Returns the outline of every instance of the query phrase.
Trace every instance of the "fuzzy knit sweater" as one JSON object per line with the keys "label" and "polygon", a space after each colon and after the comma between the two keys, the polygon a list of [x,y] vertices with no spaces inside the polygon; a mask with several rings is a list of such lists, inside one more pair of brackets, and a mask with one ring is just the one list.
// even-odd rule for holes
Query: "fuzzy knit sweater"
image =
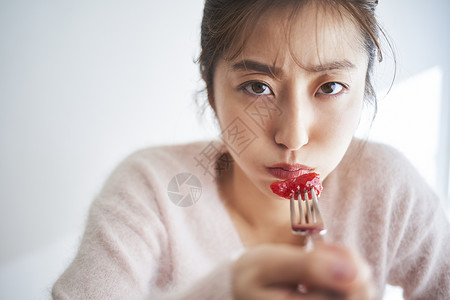
{"label": "fuzzy knit sweater", "polygon": [[[133,154],[122,162],[112,174],[91,206],[85,231],[76,257],[54,285],[52,293],[54,299],[231,299],[231,264],[235,255],[245,250],[237,232],[220,198],[214,177],[219,173],[215,170],[212,157],[223,147],[219,141],[144,149]],[[368,143],[363,147],[354,141],[339,165],[323,182],[324,189],[319,202],[327,230],[326,240],[359,250],[372,267],[381,300],[386,283],[403,287],[405,299],[450,299],[450,227],[437,198],[409,162],[395,150],[379,144]]]}

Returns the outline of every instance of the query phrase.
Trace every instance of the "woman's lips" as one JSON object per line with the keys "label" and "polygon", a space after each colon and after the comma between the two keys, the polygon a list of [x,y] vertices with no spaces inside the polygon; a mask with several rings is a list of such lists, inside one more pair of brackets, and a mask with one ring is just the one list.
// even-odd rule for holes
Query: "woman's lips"
{"label": "woman's lips", "polygon": [[274,166],[267,167],[268,172],[276,178],[284,180],[300,176],[314,171],[314,169],[303,165],[297,164],[291,164],[281,163],[283,164],[272,165]]}

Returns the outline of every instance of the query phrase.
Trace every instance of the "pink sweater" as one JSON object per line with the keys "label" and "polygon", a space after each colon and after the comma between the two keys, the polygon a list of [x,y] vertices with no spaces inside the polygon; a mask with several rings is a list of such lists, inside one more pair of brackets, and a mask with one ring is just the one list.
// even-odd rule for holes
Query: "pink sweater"
{"label": "pink sweater", "polygon": [[[230,266],[234,256],[245,249],[219,196],[211,168],[207,170],[201,167],[209,163],[211,149],[218,149],[222,145],[216,141],[214,143],[202,142],[183,145],[145,149],[130,156],[114,171],[91,207],[85,232],[75,259],[54,285],[52,293],[55,299],[232,299]],[[373,268],[373,273],[381,299],[385,283],[403,286],[405,299],[450,299],[450,227],[437,198],[410,164],[397,151],[382,145],[369,143],[363,148],[354,142],[341,163],[323,182],[324,190],[319,201],[328,232],[325,239],[358,249]],[[190,182],[194,186],[201,184],[201,195],[197,189],[194,197],[199,200],[187,208],[174,204],[176,193],[169,195],[168,190],[175,191],[172,178],[179,173],[188,173],[196,176],[200,182]]]}

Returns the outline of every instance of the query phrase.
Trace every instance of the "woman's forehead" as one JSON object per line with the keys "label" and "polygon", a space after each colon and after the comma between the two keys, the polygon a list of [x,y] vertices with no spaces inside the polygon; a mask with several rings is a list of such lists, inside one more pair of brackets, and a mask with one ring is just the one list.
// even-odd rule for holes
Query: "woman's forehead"
{"label": "woman's forehead", "polygon": [[338,61],[348,61],[356,64],[361,60],[365,61],[367,57],[363,44],[360,30],[352,19],[341,12],[315,5],[305,5],[295,16],[287,8],[270,11],[261,16],[246,38],[241,52],[237,59],[253,59],[270,62],[281,67],[293,59],[301,67],[307,69],[313,66],[324,65]]}

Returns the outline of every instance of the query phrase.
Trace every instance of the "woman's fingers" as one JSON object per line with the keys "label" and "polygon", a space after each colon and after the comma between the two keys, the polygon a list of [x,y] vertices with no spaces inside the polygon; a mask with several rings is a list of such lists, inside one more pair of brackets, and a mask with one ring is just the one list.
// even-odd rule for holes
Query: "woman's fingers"
{"label": "woman's fingers", "polygon": [[264,284],[272,285],[277,284],[286,284],[290,283],[294,284],[303,283],[308,286],[324,286],[332,288],[338,288],[352,281],[356,276],[357,271],[352,260],[335,247],[324,246],[317,246],[314,251],[309,252],[303,251],[296,247],[291,246],[263,247],[257,250],[253,259],[264,262],[255,271],[260,281]]}
{"label": "woman's fingers", "polygon": [[[270,299],[276,295],[276,299],[329,299],[331,295],[343,295],[343,299],[370,299],[367,290],[371,285],[370,270],[362,260],[347,249],[335,246],[322,244],[317,246],[313,251],[306,252],[297,247],[288,245],[268,245],[260,246],[249,251],[236,262],[234,268],[234,286],[236,293],[248,296],[239,299]],[[306,293],[299,292],[299,284]],[[340,299],[335,297],[332,299]]]}

